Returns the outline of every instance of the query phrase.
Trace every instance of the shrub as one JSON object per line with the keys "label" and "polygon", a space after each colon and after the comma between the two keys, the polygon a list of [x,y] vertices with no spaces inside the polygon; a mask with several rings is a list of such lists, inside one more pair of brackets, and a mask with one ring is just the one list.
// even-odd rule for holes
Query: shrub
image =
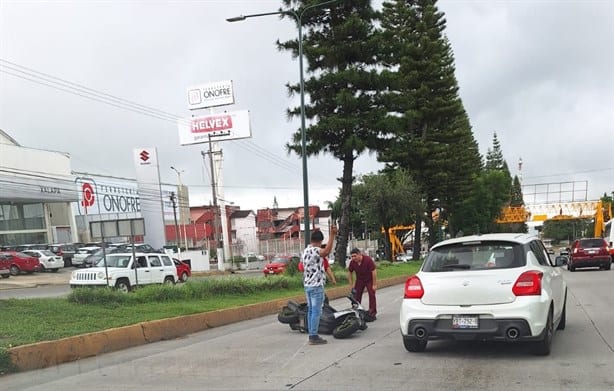
{"label": "shrub", "polygon": [[109,288],[94,288],[83,287],[72,289],[67,298],[69,302],[80,304],[93,304],[116,305],[127,302],[129,299],[125,293]]}

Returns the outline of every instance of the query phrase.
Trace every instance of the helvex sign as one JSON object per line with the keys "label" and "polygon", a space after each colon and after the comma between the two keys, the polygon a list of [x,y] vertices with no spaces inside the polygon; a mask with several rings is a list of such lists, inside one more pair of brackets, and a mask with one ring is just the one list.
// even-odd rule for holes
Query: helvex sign
{"label": "helvex sign", "polygon": [[178,121],[178,129],[180,144],[187,145],[215,141],[231,140],[251,137],[251,131],[249,111],[243,109],[242,111],[226,112],[182,119]]}
{"label": "helvex sign", "polygon": [[192,119],[191,124],[191,133],[202,133],[219,131],[228,130],[233,127],[231,115],[226,115],[212,116]]}

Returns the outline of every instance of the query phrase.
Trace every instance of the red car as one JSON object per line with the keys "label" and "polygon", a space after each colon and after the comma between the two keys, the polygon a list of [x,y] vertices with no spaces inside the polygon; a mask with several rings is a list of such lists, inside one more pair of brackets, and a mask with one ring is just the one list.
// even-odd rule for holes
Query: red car
{"label": "red car", "polygon": [[9,278],[10,276],[10,262],[6,259],[0,255],[0,276],[3,278]]}
{"label": "red car", "polygon": [[38,259],[34,257],[24,254],[20,252],[12,251],[6,251],[4,252],[0,252],[0,256],[3,260],[8,261],[10,270],[10,274],[16,276],[21,272],[25,272],[31,274],[36,271],[40,270],[40,263]]}
{"label": "red car", "polygon": [[284,272],[287,265],[290,261],[294,259],[299,260],[299,256],[283,255],[278,255],[273,258],[269,263],[264,266],[263,273],[265,276],[272,275],[281,274]]}
{"label": "red car", "polygon": [[598,267],[605,270],[610,270],[612,262],[607,242],[602,238],[588,238],[584,239],[579,239],[574,242],[571,248],[571,255],[568,264],[568,270],[574,272],[576,268],[591,267]]}
{"label": "red car", "polygon": [[178,281],[183,282],[187,282],[189,277],[191,277],[191,268],[189,264],[185,262],[178,260],[180,259],[173,258],[173,261],[177,270]]}

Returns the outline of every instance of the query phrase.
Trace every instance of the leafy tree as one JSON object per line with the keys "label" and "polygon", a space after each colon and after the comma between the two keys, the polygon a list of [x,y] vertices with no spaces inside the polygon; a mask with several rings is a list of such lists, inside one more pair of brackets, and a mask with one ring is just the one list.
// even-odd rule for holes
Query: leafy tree
{"label": "leafy tree", "polygon": [[502,208],[509,200],[511,182],[505,172],[501,170],[485,170],[478,177],[474,184],[472,191],[465,193],[467,198],[457,212],[451,219],[453,224],[457,226],[465,234],[473,234],[497,232],[495,220],[501,212]]}
{"label": "leafy tree", "polygon": [[579,219],[553,220],[548,220],[544,222],[542,231],[543,237],[553,239],[553,243],[557,243],[564,240],[568,241],[570,243],[575,239],[588,236],[592,236],[594,231],[594,224],[588,219]]}
{"label": "leafy tree", "polygon": [[[341,179],[341,212],[339,228],[338,247],[335,256],[337,263],[345,260],[349,229],[349,220],[351,205],[354,161],[361,154],[376,147],[380,133],[377,126],[378,110],[373,103],[377,81],[377,74],[375,66],[377,47],[374,37],[373,21],[376,15],[369,0],[355,0],[336,3],[329,6],[329,10],[314,8],[305,13],[302,18],[303,28],[303,51],[306,64],[305,91],[309,96],[309,101],[305,106],[305,116],[310,122],[305,133],[307,155],[330,154],[343,163]],[[319,3],[312,0],[282,0],[283,6],[294,8],[299,15],[304,8]],[[288,151],[302,155],[301,131],[297,130],[287,145]],[[298,56],[298,39],[277,43],[280,50],[288,50]],[[300,84],[287,84],[290,94],[300,93]],[[287,109],[290,117],[300,116],[300,106]]]}
{"label": "leafy tree", "polygon": [[[436,0],[397,0],[384,2],[381,16],[380,61],[384,68],[380,78],[382,85],[377,101],[388,112],[382,123],[385,128],[393,132],[393,139],[383,139],[378,158],[392,167],[405,167],[417,183],[425,197],[427,211],[435,208],[435,199],[450,221],[459,221],[451,218],[464,203],[464,197],[472,188],[481,167],[481,158],[469,121],[458,92],[452,49],[444,33],[446,24],[443,14],[436,8]],[[419,234],[414,247],[413,258],[418,258],[420,250]],[[425,216],[421,213],[416,213],[416,227],[420,227]],[[427,212],[425,222],[431,227],[432,222]],[[448,229],[454,233],[455,227],[449,224]],[[431,235],[431,242],[436,239]]]}
{"label": "leafy tree", "polygon": [[[387,233],[389,228],[395,225],[405,225],[410,221],[415,221],[414,211],[419,209],[421,197],[417,186],[407,171],[400,169],[385,173],[365,175],[361,178],[361,183],[355,185],[354,192],[357,204],[360,205],[360,212],[371,225],[382,229]],[[387,235],[384,235],[386,258],[391,260],[391,244]]]}

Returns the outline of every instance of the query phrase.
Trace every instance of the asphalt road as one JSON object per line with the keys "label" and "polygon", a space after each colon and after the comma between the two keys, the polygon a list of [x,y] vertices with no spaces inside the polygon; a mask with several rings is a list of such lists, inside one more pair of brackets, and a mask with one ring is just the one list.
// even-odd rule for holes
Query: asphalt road
{"label": "asphalt road", "polygon": [[[527,346],[520,344],[454,342],[450,341],[430,342],[425,353],[409,353],[403,348],[398,322],[402,285],[378,290],[378,321],[369,324],[368,329],[347,340],[328,338],[329,344],[321,346],[309,346],[305,335],[291,330],[273,315],[200,332],[181,339],[161,342],[31,372],[14,374],[0,378],[0,387],[3,391],[16,390],[171,390],[442,390],[614,390],[614,316],[613,271],[581,271],[565,274],[569,285],[567,328],[555,334],[551,356],[545,357],[532,356]],[[333,300],[333,307],[344,308],[347,299]]]}

